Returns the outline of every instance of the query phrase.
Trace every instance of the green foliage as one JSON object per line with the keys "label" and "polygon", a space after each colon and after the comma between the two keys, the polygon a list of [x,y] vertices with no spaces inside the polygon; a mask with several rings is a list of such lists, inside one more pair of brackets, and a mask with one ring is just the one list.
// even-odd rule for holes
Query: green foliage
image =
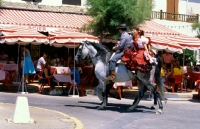
{"label": "green foliage", "polygon": [[198,22],[196,22],[192,24],[192,28],[193,30],[197,30],[197,37],[200,38],[200,23]]}
{"label": "green foliage", "polygon": [[0,6],[2,6],[2,0],[0,0]]}
{"label": "green foliage", "polygon": [[[184,62],[187,61],[196,62],[196,59],[194,55],[195,55],[193,50],[185,49],[184,51],[183,49],[185,56],[185,58]],[[178,60],[183,61],[183,54],[180,54],[174,53],[174,58]]]}
{"label": "green foliage", "polygon": [[88,12],[88,13],[93,19],[89,24],[85,26],[84,25],[83,30],[92,30],[94,35],[97,35],[108,34],[111,36],[115,36],[119,33],[116,29],[117,26],[122,23],[126,23],[126,24],[131,30],[134,26],[135,27],[144,22],[144,20],[149,19],[151,13],[152,7],[152,5],[151,0],[87,0]]}

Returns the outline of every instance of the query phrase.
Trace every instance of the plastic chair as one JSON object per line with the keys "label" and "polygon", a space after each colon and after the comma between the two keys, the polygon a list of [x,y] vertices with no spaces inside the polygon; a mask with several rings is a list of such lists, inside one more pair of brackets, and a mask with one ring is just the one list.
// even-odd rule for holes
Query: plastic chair
{"label": "plastic chair", "polygon": [[88,83],[90,87],[91,86],[94,80],[95,76],[92,76],[94,72],[92,67],[86,67],[83,69],[83,73],[86,74],[87,78],[87,81],[86,79],[87,85]]}
{"label": "plastic chair", "polygon": [[6,75],[5,80],[1,80],[0,83],[4,83],[3,84],[5,83],[7,85],[9,93],[10,91],[11,93],[11,88],[14,77],[15,73],[15,71],[9,71],[11,72],[6,72]]}
{"label": "plastic chair", "polygon": [[175,79],[175,82],[171,83],[173,82],[169,82],[172,84],[172,93],[174,93],[174,89],[175,85],[181,86],[180,87],[180,91],[182,94],[182,79],[185,77],[182,75],[174,75],[171,77]]}
{"label": "plastic chair", "polygon": [[196,86],[195,90],[198,91],[200,83],[200,80],[196,80],[195,83],[196,81],[196,85],[194,86]]}
{"label": "plastic chair", "polygon": [[50,79],[49,78],[45,78],[40,75],[42,74],[38,75],[39,81],[41,84],[40,85],[40,89],[39,87],[38,93],[41,93],[43,91],[44,87],[45,86],[49,86],[51,91],[50,83]]}
{"label": "plastic chair", "polygon": [[40,77],[42,71],[43,70],[39,69],[38,68],[39,72],[36,72],[33,77],[32,80],[32,84],[33,82],[37,76],[39,80],[39,76]]}

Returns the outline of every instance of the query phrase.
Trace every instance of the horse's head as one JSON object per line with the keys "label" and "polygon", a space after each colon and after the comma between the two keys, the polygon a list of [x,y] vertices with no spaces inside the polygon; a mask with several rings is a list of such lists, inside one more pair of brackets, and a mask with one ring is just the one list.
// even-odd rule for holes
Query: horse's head
{"label": "horse's head", "polygon": [[79,62],[84,59],[86,58],[86,57],[89,53],[89,51],[87,47],[87,41],[83,41],[83,43],[82,41],[79,47],[76,55],[75,58],[76,61]]}

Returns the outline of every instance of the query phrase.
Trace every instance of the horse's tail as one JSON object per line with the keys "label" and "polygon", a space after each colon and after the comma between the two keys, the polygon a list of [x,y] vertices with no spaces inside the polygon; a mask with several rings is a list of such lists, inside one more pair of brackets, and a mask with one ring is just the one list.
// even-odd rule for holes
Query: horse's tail
{"label": "horse's tail", "polygon": [[162,98],[164,98],[164,94],[166,85],[162,82],[161,83],[160,75],[162,62],[160,56],[155,57],[157,58],[157,60],[158,64],[154,67],[157,67],[155,68],[155,72],[154,77],[156,82],[156,86],[157,86],[159,91]]}

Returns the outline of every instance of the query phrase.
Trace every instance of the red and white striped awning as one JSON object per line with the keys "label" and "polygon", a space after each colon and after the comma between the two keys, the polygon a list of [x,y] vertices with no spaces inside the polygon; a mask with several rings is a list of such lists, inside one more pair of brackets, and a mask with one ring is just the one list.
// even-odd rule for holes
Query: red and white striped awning
{"label": "red and white striped awning", "polygon": [[179,53],[183,53],[182,48],[182,46],[181,46],[177,43],[168,39],[166,38],[168,37],[160,36],[154,36],[149,39],[151,39],[151,43],[152,47],[153,48],[157,50],[163,50],[174,53],[175,52]]}
{"label": "red and white striped awning", "polygon": [[10,45],[17,43],[18,44],[22,45],[26,45],[30,43],[35,45],[39,45],[43,43],[46,44],[50,43],[49,42],[48,37],[34,30],[26,28],[26,27],[19,26],[5,27],[1,27],[0,25],[0,32],[2,36],[0,36],[0,43],[6,43]]}
{"label": "red and white striped awning", "polygon": [[182,46],[183,49],[187,49],[186,48],[191,50],[195,50],[200,49],[200,39],[195,37],[183,35],[178,35],[180,36],[168,36],[167,38],[172,41],[177,43],[181,46]]}
{"label": "red and white striped awning", "polygon": [[64,46],[70,48],[78,47],[81,42],[84,41],[99,42],[99,38],[92,35],[86,34],[87,33],[74,32],[70,32],[69,30],[61,29],[63,30],[58,30],[53,32],[49,32],[50,38],[49,36],[50,44],[56,47],[62,47]]}
{"label": "red and white striped awning", "polygon": [[150,34],[152,36],[156,36],[171,35],[181,35],[180,33],[170,29],[164,26],[153,21],[145,21],[145,23],[140,25],[140,29],[144,31],[146,35],[147,34]]}
{"label": "red and white striped awning", "polygon": [[0,14],[0,24],[9,24],[18,25],[37,26],[53,27],[60,28],[64,28],[79,29],[85,24],[92,19],[91,18],[90,16],[77,14],[61,13],[36,11],[21,10],[11,9],[1,9]]}

